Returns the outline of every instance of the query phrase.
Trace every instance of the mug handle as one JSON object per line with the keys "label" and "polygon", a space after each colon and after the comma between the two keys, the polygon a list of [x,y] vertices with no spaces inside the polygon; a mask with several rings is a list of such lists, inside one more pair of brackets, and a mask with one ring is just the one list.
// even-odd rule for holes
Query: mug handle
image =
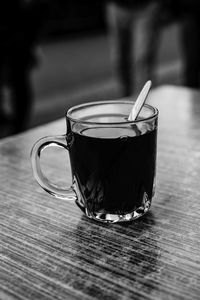
{"label": "mug handle", "polygon": [[44,137],[38,140],[34,145],[31,151],[31,161],[33,173],[36,180],[39,184],[44,190],[57,198],[59,198],[69,200],[75,200],[77,199],[76,194],[72,187],[65,188],[59,187],[50,181],[43,173],[41,168],[40,161],[41,152],[46,148],[50,146],[53,146],[62,147],[68,150],[68,147],[66,139],[66,135],[61,135],[59,136],[50,136]]}

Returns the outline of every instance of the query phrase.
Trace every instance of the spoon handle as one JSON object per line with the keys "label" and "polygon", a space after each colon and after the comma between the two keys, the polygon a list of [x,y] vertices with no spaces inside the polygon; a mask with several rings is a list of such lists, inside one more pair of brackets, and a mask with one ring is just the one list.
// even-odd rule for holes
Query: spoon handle
{"label": "spoon handle", "polygon": [[128,121],[135,121],[137,118],[147,97],[152,84],[151,80],[150,80],[146,82],[138,97],[136,101],[128,118]]}

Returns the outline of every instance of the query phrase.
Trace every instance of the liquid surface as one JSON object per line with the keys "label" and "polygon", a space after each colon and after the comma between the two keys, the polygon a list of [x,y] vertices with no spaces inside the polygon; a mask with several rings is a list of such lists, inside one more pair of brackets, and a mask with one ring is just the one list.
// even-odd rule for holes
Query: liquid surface
{"label": "liquid surface", "polygon": [[[118,138],[126,136],[130,136],[131,137],[139,135],[144,134],[148,131],[150,131],[149,124],[146,122],[129,124],[127,120],[129,116],[122,114],[100,114],[93,116],[89,116],[82,118],[82,121],[88,122],[92,123],[91,127],[88,127],[88,125],[84,125],[84,123],[78,123],[74,124],[73,128],[73,132],[76,132],[89,137],[106,138]],[[100,127],[98,123],[102,124]]]}
{"label": "liquid surface", "polygon": [[112,128],[108,127],[101,128],[95,127],[89,129],[87,128],[82,130],[80,133],[81,134],[85,136],[97,138],[117,138],[131,136],[135,136],[137,135],[136,131],[131,128],[115,127]]}

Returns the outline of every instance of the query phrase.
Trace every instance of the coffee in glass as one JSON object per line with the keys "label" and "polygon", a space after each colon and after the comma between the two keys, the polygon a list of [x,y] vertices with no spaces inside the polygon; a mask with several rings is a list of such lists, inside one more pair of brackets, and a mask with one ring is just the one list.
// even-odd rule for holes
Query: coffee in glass
{"label": "coffee in glass", "polygon": [[[46,191],[57,197],[68,199],[74,198],[77,204],[88,217],[99,221],[108,222],[117,222],[130,221],[141,216],[149,210],[155,189],[156,159],[157,130],[158,110],[150,105],[144,105],[136,121],[128,121],[128,116],[133,105],[132,101],[122,100],[112,100],[87,103],[76,106],[69,109],[66,115],[67,131],[65,135],[54,137],[46,137],[38,141],[34,146],[32,150],[32,162],[35,178]],[[64,190],[51,184],[41,171],[39,160],[39,155],[46,145],[50,145],[53,143],[65,147],[69,152],[71,166],[72,180],[72,185],[69,189]]]}

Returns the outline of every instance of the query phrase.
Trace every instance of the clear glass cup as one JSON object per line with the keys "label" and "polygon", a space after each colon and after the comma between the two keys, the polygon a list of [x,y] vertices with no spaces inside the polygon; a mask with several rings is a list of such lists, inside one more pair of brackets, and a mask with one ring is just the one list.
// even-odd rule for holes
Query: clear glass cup
{"label": "clear glass cup", "polygon": [[[31,151],[31,158],[33,171],[35,178],[42,188],[53,196],[70,200],[74,200],[80,209],[84,212],[86,216],[95,220],[105,222],[116,222],[131,221],[145,214],[150,208],[155,189],[156,162],[157,142],[157,130],[158,112],[157,108],[145,104],[142,109],[139,116],[135,122],[128,121],[128,117],[133,105],[133,101],[123,100],[116,100],[92,102],[75,106],[69,109],[66,115],[67,130],[65,135],[44,137],[36,142]],[[56,145],[61,146],[68,150],[70,159],[72,179],[72,185],[68,188],[59,187],[49,181],[41,169],[40,162],[40,155],[46,146],[51,146]]]}

